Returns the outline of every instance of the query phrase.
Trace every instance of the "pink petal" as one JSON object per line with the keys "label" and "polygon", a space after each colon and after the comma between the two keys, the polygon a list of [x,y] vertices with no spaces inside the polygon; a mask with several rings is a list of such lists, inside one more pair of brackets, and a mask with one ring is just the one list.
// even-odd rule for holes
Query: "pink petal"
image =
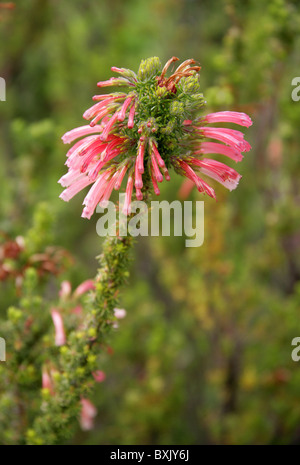
{"label": "pink petal", "polygon": [[225,122],[238,124],[242,126],[248,127],[252,125],[252,121],[251,119],[247,114],[239,112],[225,111],[221,111],[223,112],[218,112],[209,114],[204,117],[203,120],[204,120],[208,123],[214,123]]}
{"label": "pink petal", "polygon": [[87,292],[90,290],[96,289],[95,288],[94,281],[92,280],[86,280],[78,286],[74,292],[74,297],[78,297]]}
{"label": "pink petal", "polygon": [[119,121],[123,121],[125,118],[127,109],[131,103],[133,99],[133,97],[131,96],[126,99],[118,113],[118,119]]}
{"label": "pink petal", "polygon": [[133,187],[133,178],[131,174],[128,178],[125,196],[125,200],[123,208],[123,212],[125,215],[129,215],[131,211],[131,202]]}
{"label": "pink petal", "polygon": [[158,182],[162,182],[163,181],[163,177],[158,167],[155,156],[151,152],[151,161],[153,169],[154,175],[156,179]]}
{"label": "pink petal", "polygon": [[106,375],[105,372],[101,371],[102,370],[98,370],[92,373],[92,374],[96,382],[100,383],[104,381],[106,379]]}
{"label": "pink petal", "polygon": [[186,176],[194,182],[199,192],[204,193],[206,192],[210,197],[216,198],[214,190],[206,183],[203,179],[199,178],[192,168],[185,162],[180,160],[180,164],[182,168],[185,172]]}
{"label": "pink petal", "polygon": [[65,201],[69,201],[72,198],[79,192],[87,186],[93,182],[86,176],[83,178],[81,178],[77,180],[71,185],[61,193],[59,197]]}
{"label": "pink petal", "polygon": [[109,133],[112,128],[118,117],[118,112],[115,112],[113,116],[110,119],[106,125],[100,137],[100,138],[102,141],[106,141],[108,137]]}
{"label": "pink petal", "polygon": [[51,312],[52,319],[55,327],[55,345],[58,346],[64,345],[66,342],[66,336],[65,334],[63,320],[61,315],[60,312],[54,309]]}
{"label": "pink petal", "polygon": [[225,187],[231,191],[236,188],[242,176],[233,169],[222,163],[215,160],[207,159],[203,159],[198,161],[197,165],[200,167],[202,173],[208,176],[222,184]]}
{"label": "pink petal", "polygon": [[44,389],[48,389],[51,394],[53,394],[53,384],[50,376],[47,369],[44,367],[43,366],[42,373],[42,388]]}
{"label": "pink petal", "polygon": [[62,139],[64,143],[69,143],[75,140],[80,137],[88,135],[93,133],[100,132],[101,129],[100,126],[96,126],[92,127],[90,125],[87,125],[79,127],[69,131],[62,136]]}
{"label": "pink petal", "polygon": [[224,143],[235,148],[240,151],[248,151],[251,147],[249,143],[244,140],[244,134],[239,131],[234,130],[225,128],[211,128],[199,127],[199,128],[205,137],[219,140]]}
{"label": "pink petal", "polygon": [[128,128],[132,128],[134,127],[134,123],[135,107],[135,102],[134,102],[130,109],[128,119]]}
{"label": "pink petal", "polygon": [[81,406],[80,425],[82,430],[87,431],[92,430],[94,426],[94,419],[97,414],[97,410],[93,403],[90,400],[83,398],[81,400]]}
{"label": "pink petal", "polygon": [[151,147],[154,154],[160,167],[164,167],[165,165],[164,161],[159,153],[159,152],[156,145],[154,141],[151,141]]}
{"label": "pink petal", "polygon": [[237,162],[242,160],[243,156],[240,150],[238,150],[235,148],[227,146],[226,145],[212,142],[202,142],[200,146],[200,149],[194,152],[194,154],[213,154],[211,153],[221,154],[226,156],[236,161]]}
{"label": "pink petal", "polygon": [[61,287],[59,293],[59,297],[63,298],[63,299],[67,297],[71,294],[71,283],[68,281],[66,280],[61,283]]}
{"label": "pink petal", "polygon": [[115,308],[114,309],[114,314],[117,319],[121,319],[125,318],[126,314],[126,310],[125,309]]}
{"label": "pink petal", "polygon": [[128,166],[126,165],[120,170],[119,171],[119,176],[115,184],[114,188],[115,190],[119,190],[121,186],[121,184],[128,168]]}

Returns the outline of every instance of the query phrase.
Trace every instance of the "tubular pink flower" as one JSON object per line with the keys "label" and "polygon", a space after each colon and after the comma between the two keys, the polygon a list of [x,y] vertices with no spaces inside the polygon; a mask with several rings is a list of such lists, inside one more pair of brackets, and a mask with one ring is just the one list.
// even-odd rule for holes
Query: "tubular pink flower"
{"label": "tubular pink flower", "polygon": [[80,423],[81,429],[84,431],[88,431],[93,429],[94,427],[94,419],[97,414],[97,410],[93,403],[88,399],[82,397],[81,402],[81,406]]}
{"label": "tubular pink flower", "polygon": [[48,389],[51,395],[55,394],[54,393],[53,384],[50,376],[47,369],[44,367],[43,366],[42,373],[42,388],[44,389]]}
{"label": "tubular pink flower", "polygon": [[71,170],[66,174],[60,178],[58,182],[64,187],[68,187],[69,186],[73,183],[79,179],[81,179],[85,178],[85,176],[81,171],[77,169],[72,169],[74,170]]}
{"label": "tubular pink flower", "polygon": [[115,308],[114,309],[114,314],[117,319],[122,319],[126,317],[126,311],[125,309]]}
{"label": "tubular pink flower", "polygon": [[85,173],[86,171],[93,161],[98,161],[97,157],[102,150],[104,149],[103,144],[99,143],[97,143],[89,148],[88,152],[81,158],[80,171],[81,173]]}
{"label": "tubular pink flower", "polygon": [[59,293],[59,297],[63,299],[64,299],[70,296],[71,292],[71,282],[66,280],[62,282],[61,285]]}
{"label": "tubular pink flower", "polygon": [[127,94],[125,93],[120,93],[114,94],[116,93],[113,93],[109,94],[105,94],[95,95],[91,98],[95,101],[106,100],[112,97],[119,98],[119,99],[123,99],[127,97]]}
{"label": "tubular pink flower", "polygon": [[93,280],[87,280],[83,282],[75,289],[74,293],[74,297],[78,297],[87,292],[90,290],[94,290],[95,289],[95,285]]}
{"label": "tubular pink flower", "polygon": [[[87,136],[83,141],[82,139],[76,142],[68,151],[66,155],[67,159],[68,158],[75,152],[77,153],[79,150],[81,146],[90,141],[96,140],[99,136],[95,135],[93,136]],[[65,164],[67,164],[67,160]]]}
{"label": "tubular pink flower", "polygon": [[108,137],[109,133],[112,128],[114,124],[117,120],[118,116],[118,112],[116,112],[110,119],[106,125],[100,137],[100,138],[102,141],[106,141]]}
{"label": "tubular pink flower", "polygon": [[102,112],[103,109],[106,109],[108,103],[113,100],[111,97],[110,99],[104,100],[99,102],[95,104],[84,112],[83,114],[83,118],[87,120],[89,120],[93,118],[95,118],[95,116],[99,115],[100,111]]}
{"label": "tubular pink flower", "polygon": [[99,126],[96,126],[92,127],[89,125],[85,125],[87,126],[81,126],[69,131],[62,136],[62,139],[65,144],[73,142],[75,140],[80,137],[99,132]]}
{"label": "tubular pink flower", "polygon": [[102,197],[100,201],[100,204],[103,204],[104,207],[109,199],[115,184],[118,178],[119,174],[117,171],[108,182],[106,187],[103,193]]}
{"label": "tubular pink flower", "polygon": [[188,197],[192,190],[194,186],[194,181],[188,178],[186,178],[181,185],[180,190],[179,188],[178,195],[179,199],[184,200]]}
{"label": "tubular pink flower", "polygon": [[144,160],[145,146],[145,142],[143,141],[141,141],[138,150],[136,167],[140,174],[144,173]]}
{"label": "tubular pink flower", "polygon": [[[105,107],[98,113],[97,114],[90,123],[90,126],[93,127],[101,120],[104,120],[105,118],[109,118],[109,117],[113,112],[116,108],[116,106],[115,105],[111,105]],[[102,122],[103,124],[103,121]]]}
{"label": "tubular pink flower", "polygon": [[82,217],[90,219],[97,205],[101,200],[103,195],[108,187],[108,178],[111,173],[104,173],[99,177],[90,190],[85,198],[83,203],[85,207],[82,213]]}
{"label": "tubular pink flower", "polygon": [[152,139],[151,143],[151,147],[154,154],[160,167],[165,167],[165,163],[161,156],[160,155],[156,146],[155,142]]}
{"label": "tubular pink flower", "polygon": [[128,128],[130,128],[130,129],[134,127],[134,123],[135,109],[135,103],[134,101],[129,111],[128,124]]}
{"label": "tubular pink flower", "polygon": [[233,169],[222,163],[215,160],[209,159],[202,159],[200,160],[192,160],[192,163],[199,167],[201,172],[222,184],[225,187],[231,191],[236,188],[242,176]]}
{"label": "tubular pink flower", "polygon": [[99,81],[97,84],[98,87],[119,86],[133,86],[133,84],[129,82],[129,80],[125,78],[121,77],[113,77],[106,81]]}
{"label": "tubular pink flower", "polygon": [[131,174],[128,179],[125,196],[125,200],[123,208],[123,212],[125,215],[129,215],[131,211],[131,202],[133,187],[133,178]]}
{"label": "tubular pink flower", "polygon": [[119,172],[119,175],[114,187],[115,190],[119,190],[121,186],[122,182],[128,168],[128,166],[126,165],[124,166],[123,166]]}
{"label": "tubular pink flower", "polygon": [[141,201],[143,199],[143,195],[141,189],[137,188],[136,189],[136,197],[138,201]]}
{"label": "tubular pink flower", "polygon": [[204,137],[216,139],[243,152],[243,151],[247,151],[251,149],[251,146],[244,139],[244,135],[239,131],[234,130],[225,128],[213,128],[199,127],[199,130],[203,133]]}
{"label": "tubular pink flower", "polygon": [[118,121],[124,121],[126,114],[126,112],[128,108],[131,104],[134,97],[131,96],[126,99],[118,113]]}
{"label": "tubular pink flower", "polygon": [[138,158],[136,159],[135,172],[135,185],[136,189],[142,189],[143,186],[142,175],[138,168]]}
{"label": "tubular pink flower", "polygon": [[165,167],[166,166],[162,167],[162,170],[165,177],[166,181],[170,181],[171,179],[167,168]]}
{"label": "tubular pink flower", "polygon": [[179,161],[182,168],[185,172],[187,177],[193,181],[196,185],[197,188],[199,192],[203,193],[207,193],[210,197],[216,198],[214,190],[203,180],[197,176],[197,175],[191,167],[190,165],[183,161]]}
{"label": "tubular pink flower", "polygon": [[59,197],[65,201],[68,201],[84,188],[94,182],[87,177],[83,177],[78,179],[61,193]]}
{"label": "tubular pink flower", "polygon": [[100,152],[101,146],[105,147],[101,141],[100,140],[98,136],[89,136],[83,141],[79,141],[81,142],[76,149],[77,150],[74,150],[72,154],[70,154],[65,163],[68,167],[68,168],[75,169],[81,168],[80,167],[84,159],[83,156],[88,154],[90,150],[92,150],[95,146],[98,147]]}
{"label": "tubular pink flower", "polygon": [[221,111],[223,112],[218,112],[209,114],[202,118],[202,121],[204,121],[208,123],[215,123],[224,122],[233,123],[237,124],[241,126],[249,127],[252,125],[252,121],[250,117],[244,113],[239,112],[227,111]]}
{"label": "tubular pink flower", "polygon": [[66,336],[65,334],[63,320],[61,315],[59,311],[58,311],[54,309],[51,312],[51,314],[55,329],[55,345],[58,346],[64,345],[66,342]]}
{"label": "tubular pink flower", "polygon": [[155,194],[158,195],[160,195],[160,191],[158,186],[156,178],[154,174],[153,166],[151,164],[150,172],[151,170],[151,178]]}
{"label": "tubular pink flower", "polygon": [[241,151],[229,146],[217,143],[211,142],[202,142],[199,150],[194,151],[193,153],[194,155],[203,154],[214,154],[212,153],[220,154],[224,155],[232,159],[237,162],[242,160],[243,158]]}
{"label": "tubular pink flower", "polygon": [[153,169],[154,175],[156,179],[158,182],[162,182],[163,181],[163,177],[158,167],[155,156],[151,152],[151,161]]}
{"label": "tubular pink flower", "polygon": [[106,376],[105,372],[101,371],[102,370],[98,370],[92,373],[92,374],[96,382],[100,383],[104,381],[105,381],[106,377]]}

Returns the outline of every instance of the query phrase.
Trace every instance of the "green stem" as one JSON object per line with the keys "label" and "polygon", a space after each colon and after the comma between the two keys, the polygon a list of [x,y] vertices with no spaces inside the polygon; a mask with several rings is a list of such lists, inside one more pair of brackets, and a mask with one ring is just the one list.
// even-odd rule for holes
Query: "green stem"
{"label": "green stem", "polygon": [[54,394],[50,393],[48,389],[43,389],[42,394],[43,399],[41,409],[41,414],[34,420],[33,425],[26,433],[27,444],[57,444],[71,434],[74,421],[80,412],[80,399],[88,394],[93,383],[92,373],[97,367],[97,356],[101,347],[106,341],[114,320],[114,309],[118,303],[119,288],[124,284],[128,276],[129,253],[133,241],[131,237],[112,237],[108,236],[103,245],[103,253],[98,257],[100,265],[95,281],[95,291],[91,292],[85,310],[85,321],[82,329],[74,331],[69,335],[67,344],[61,347],[59,359],[57,366],[58,371],[53,374]]}

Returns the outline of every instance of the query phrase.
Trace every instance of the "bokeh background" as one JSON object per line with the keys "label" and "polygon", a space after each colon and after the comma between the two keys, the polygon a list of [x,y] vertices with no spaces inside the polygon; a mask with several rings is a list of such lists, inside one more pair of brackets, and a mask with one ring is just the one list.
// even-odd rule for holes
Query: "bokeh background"
{"label": "bokeh background", "polygon": [[[207,103],[207,111],[229,110],[244,111],[252,117],[254,124],[245,133],[253,148],[236,167],[243,176],[238,189],[230,193],[216,185],[218,202],[202,196],[195,190],[189,194],[188,200],[205,200],[205,241],[200,248],[185,248],[184,237],[138,238],[132,259],[130,283],[123,292],[121,303],[128,313],[110,340],[112,350],[103,355],[102,368],[107,377],[91,397],[98,409],[94,430],[88,433],[78,429],[70,444],[171,444],[300,444],[300,364],[291,359],[291,340],[300,334],[300,182],[300,135],[300,102],[292,100],[292,79],[300,74],[300,13],[298,0],[147,0],[18,0],[13,9],[0,9],[0,75],[6,79],[6,102],[0,102],[0,220],[1,242],[20,236],[32,237],[32,249],[36,252],[52,247],[63,248],[68,257],[60,275],[49,279],[44,298],[56,296],[62,279],[70,279],[74,286],[95,275],[102,239],[96,235],[97,214],[89,221],[81,218],[81,193],[68,204],[58,198],[62,188],[56,182],[65,173],[65,148],[60,138],[67,130],[83,124],[82,113],[93,104],[91,98],[97,91],[96,82],[111,77],[110,66],[127,67],[137,71],[141,59],[158,55],[163,63],[174,55],[183,60],[193,58],[201,64],[201,84]],[[6,308],[17,300],[16,281],[2,274],[0,306],[1,317],[5,317]],[[180,199],[181,178],[172,173],[172,182],[163,186],[160,200]],[[40,234],[33,234],[33,227],[39,228]]]}

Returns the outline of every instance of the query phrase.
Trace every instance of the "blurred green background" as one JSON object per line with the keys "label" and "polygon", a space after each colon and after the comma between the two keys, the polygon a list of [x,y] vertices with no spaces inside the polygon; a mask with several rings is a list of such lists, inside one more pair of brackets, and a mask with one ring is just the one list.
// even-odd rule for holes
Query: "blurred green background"
{"label": "blurred green background", "polygon": [[[158,55],[163,63],[174,55],[183,60],[193,58],[201,64],[201,84],[207,103],[207,111],[234,110],[247,112],[255,123],[245,134],[253,148],[236,167],[243,177],[237,190],[230,193],[216,185],[217,202],[192,190],[189,200],[205,200],[205,241],[200,248],[186,248],[182,237],[139,238],[135,246],[129,286],[123,291],[121,303],[128,313],[111,338],[112,353],[102,356],[106,380],[98,386],[92,398],[98,409],[95,428],[92,432],[77,431],[72,444],[300,444],[300,364],[291,359],[291,340],[300,334],[300,182],[300,135],[300,103],[292,100],[292,79],[300,74],[300,14],[298,1],[274,0],[150,0],[146,1],[130,0],[18,0],[13,10],[0,10],[0,74],[7,82],[6,102],[0,102],[0,196],[1,200],[0,229],[11,237],[28,234],[41,202],[46,202],[49,223],[40,239],[40,246],[54,245],[66,249],[74,258],[74,262],[47,290],[49,297],[56,296],[60,280],[71,279],[74,286],[95,275],[102,239],[96,235],[97,214],[89,221],[81,218],[82,193],[67,204],[58,198],[62,189],[56,182],[66,171],[64,164],[66,149],[60,138],[65,132],[84,123],[82,113],[93,104],[91,98],[97,91],[96,82],[111,77],[110,66],[127,67],[137,71],[141,59]],[[1,285],[0,313],[4,316],[7,307],[17,299],[13,283],[5,281]],[[182,179],[171,172],[172,183],[164,183],[160,199],[177,200]]]}

